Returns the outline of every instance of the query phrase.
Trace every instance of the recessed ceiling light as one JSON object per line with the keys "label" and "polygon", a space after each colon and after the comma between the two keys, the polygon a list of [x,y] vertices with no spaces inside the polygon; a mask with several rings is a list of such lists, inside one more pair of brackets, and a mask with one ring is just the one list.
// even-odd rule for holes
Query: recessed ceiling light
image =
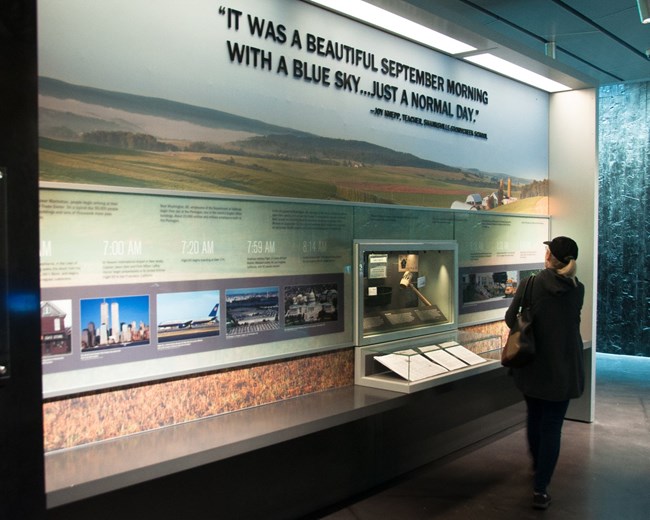
{"label": "recessed ceiling light", "polygon": [[489,53],[479,54],[467,56],[463,59],[485,68],[530,85],[548,92],[558,92],[572,89],[565,85],[555,81],[498,57]]}
{"label": "recessed ceiling light", "polygon": [[309,2],[377,27],[435,49],[452,55],[477,50],[472,46],[395,14],[361,0],[308,0]]}
{"label": "recessed ceiling light", "polygon": [[[362,0],[305,0],[311,3],[398,35],[452,55],[469,53],[464,59],[482,67],[549,92],[555,92],[571,90],[569,87],[489,53],[476,54],[477,48],[383,9]],[[640,4],[650,3],[650,0],[639,0]]]}

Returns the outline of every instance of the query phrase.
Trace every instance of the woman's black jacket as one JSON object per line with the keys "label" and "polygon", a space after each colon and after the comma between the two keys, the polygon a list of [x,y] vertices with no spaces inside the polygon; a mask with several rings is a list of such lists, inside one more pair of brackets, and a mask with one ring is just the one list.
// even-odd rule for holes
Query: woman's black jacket
{"label": "woman's black jacket", "polygon": [[[558,275],[553,269],[545,269],[534,277],[532,295],[529,290],[527,298],[532,301],[533,326],[536,344],[536,354],[533,362],[523,367],[511,369],[517,388],[527,396],[552,401],[560,401],[578,397],[582,394],[584,387],[583,343],[580,333],[580,315],[584,298],[584,285],[576,280],[576,286],[571,279]],[[519,286],[512,302],[505,315],[506,324],[511,328],[514,324],[526,283],[525,279]]]}

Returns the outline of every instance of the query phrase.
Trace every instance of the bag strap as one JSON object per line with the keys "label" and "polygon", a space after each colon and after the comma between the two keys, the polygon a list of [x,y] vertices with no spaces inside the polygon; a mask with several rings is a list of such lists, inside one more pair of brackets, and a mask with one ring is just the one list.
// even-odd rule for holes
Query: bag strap
{"label": "bag strap", "polygon": [[[522,299],[519,309],[520,313],[523,308],[529,308],[532,304],[532,292],[535,275],[531,275],[527,280]],[[528,300],[528,304],[526,304],[527,300],[526,300],[529,290],[530,287],[530,294],[531,298]]]}

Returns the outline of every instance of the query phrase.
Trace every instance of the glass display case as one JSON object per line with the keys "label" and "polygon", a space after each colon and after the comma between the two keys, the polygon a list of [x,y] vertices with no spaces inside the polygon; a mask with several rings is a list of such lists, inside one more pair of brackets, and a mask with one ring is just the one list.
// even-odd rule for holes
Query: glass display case
{"label": "glass display case", "polygon": [[401,340],[357,348],[355,363],[355,384],[408,393],[445,383],[500,367],[501,336],[497,335],[486,335],[456,330],[411,339]]}
{"label": "glass display case", "polygon": [[354,279],[355,301],[355,339],[356,343],[355,384],[402,392],[410,392],[448,382],[499,367],[500,336],[489,336],[458,330],[458,250],[456,241],[423,241],[355,240],[354,245],[354,258],[356,270]]}
{"label": "glass display case", "polygon": [[458,311],[457,256],[457,245],[455,241],[392,241],[356,240],[354,244],[355,278],[355,339],[358,346],[381,343],[393,340],[415,337],[456,328]]}

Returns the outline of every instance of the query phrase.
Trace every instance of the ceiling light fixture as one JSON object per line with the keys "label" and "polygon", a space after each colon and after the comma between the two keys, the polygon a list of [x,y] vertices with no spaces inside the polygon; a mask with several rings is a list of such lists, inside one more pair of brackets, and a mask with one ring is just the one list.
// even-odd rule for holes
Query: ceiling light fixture
{"label": "ceiling light fixture", "polygon": [[398,35],[432,48],[452,55],[462,53],[475,51],[476,48],[431,29],[361,0],[307,0],[312,3]]}
{"label": "ceiling light fixture", "polygon": [[650,23],[650,0],[637,0],[637,3],[640,17],[642,24],[646,24]]}
{"label": "ceiling light fixture", "polygon": [[[489,53],[476,53],[477,49],[472,46],[366,2],[361,0],[305,0],[308,2],[325,8],[332,11],[422,44],[428,47],[453,55],[463,55],[464,59],[482,67],[548,92],[555,92],[571,90],[568,86],[559,83]],[[650,2],[650,0],[638,0],[642,2]]]}
{"label": "ceiling light fixture", "polygon": [[567,86],[536,73],[489,53],[479,54],[467,56],[464,59],[482,67],[546,91],[550,93],[571,90],[571,88]]}

